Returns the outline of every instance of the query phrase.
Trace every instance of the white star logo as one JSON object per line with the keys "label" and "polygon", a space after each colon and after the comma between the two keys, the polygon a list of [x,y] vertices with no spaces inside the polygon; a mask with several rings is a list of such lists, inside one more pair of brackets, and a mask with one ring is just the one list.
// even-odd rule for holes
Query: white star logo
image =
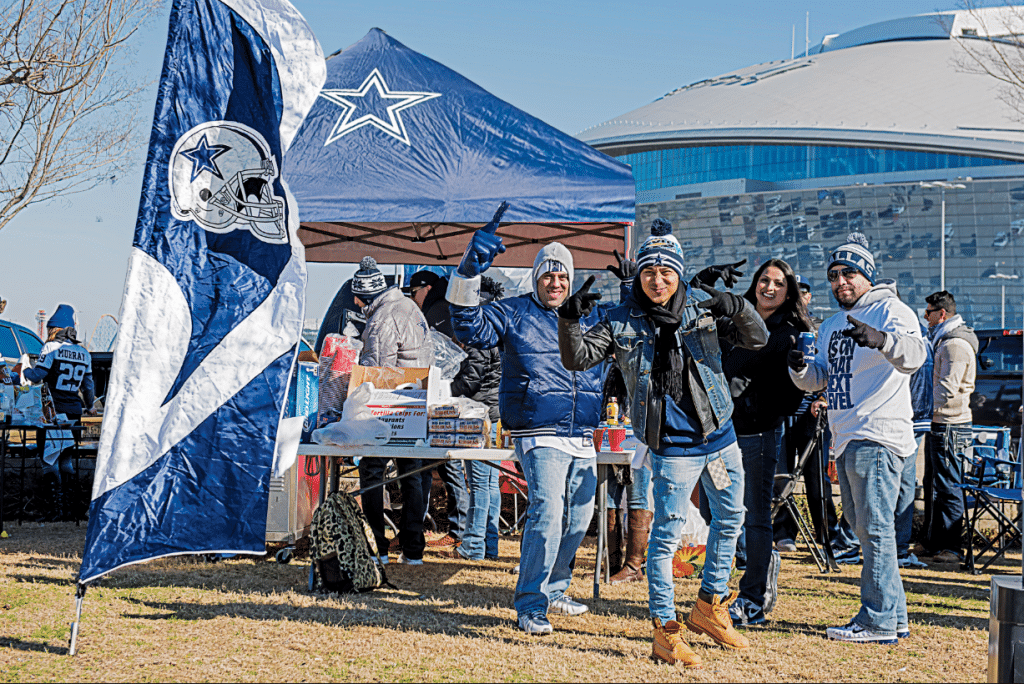
{"label": "white star logo", "polygon": [[[433,98],[439,97],[442,93],[390,91],[379,70],[375,68],[358,89],[342,89],[322,90],[319,95],[345,109],[324,144],[329,145],[353,131],[367,125],[373,126],[387,134],[411,146],[401,115],[402,111]],[[366,99],[372,88],[376,89],[375,97],[392,103],[387,105],[385,119],[371,111],[356,118],[354,116],[361,104],[365,107],[368,103]]]}

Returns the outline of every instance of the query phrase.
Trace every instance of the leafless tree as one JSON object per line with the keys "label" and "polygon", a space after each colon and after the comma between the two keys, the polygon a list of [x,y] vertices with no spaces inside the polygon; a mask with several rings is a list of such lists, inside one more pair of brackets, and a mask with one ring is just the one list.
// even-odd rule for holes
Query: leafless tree
{"label": "leafless tree", "polygon": [[958,41],[962,49],[956,65],[964,71],[989,75],[1003,84],[998,97],[1024,120],[1024,6],[1007,2],[1000,6],[983,7],[974,0],[962,0],[961,5],[966,12],[950,29],[953,38]]}
{"label": "leafless tree", "polygon": [[0,230],[27,205],[65,194],[84,191],[108,179],[116,178],[138,141],[138,101],[145,85],[129,75],[129,61],[135,50],[132,40],[140,26],[156,12],[161,0],[0,0]]}

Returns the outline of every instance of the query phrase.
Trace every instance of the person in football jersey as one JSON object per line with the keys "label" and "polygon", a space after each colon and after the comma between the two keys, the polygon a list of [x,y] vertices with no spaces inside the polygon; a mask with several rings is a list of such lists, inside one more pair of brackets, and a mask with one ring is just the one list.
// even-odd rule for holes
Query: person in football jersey
{"label": "person in football jersey", "polygon": [[[96,415],[96,411],[91,408],[95,398],[90,353],[77,341],[77,335],[74,310],[70,305],[60,304],[47,323],[47,341],[42,348],[34,367],[22,369],[20,364],[13,369],[26,381],[32,383],[45,383],[49,390],[57,413],[65,416],[76,424],[80,424],[82,414]],[[50,493],[50,504],[49,516],[55,520],[65,519],[69,490],[73,468],[70,455],[63,452],[43,457],[43,491]]]}

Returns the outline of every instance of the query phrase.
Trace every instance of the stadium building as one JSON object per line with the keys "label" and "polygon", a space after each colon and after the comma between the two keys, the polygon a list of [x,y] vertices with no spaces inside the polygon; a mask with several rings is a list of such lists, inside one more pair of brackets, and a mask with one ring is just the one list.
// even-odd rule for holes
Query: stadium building
{"label": "stadium building", "polygon": [[1023,327],[1021,294],[1024,289],[1024,118],[998,79],[980,72],[970,52],[983,59],[995,57],[998,49],[1016,56],[1012,36],[1024,34],[1024,7],[945,12],[895,19],[826,38],[805,56],[762,64],[681,87],[646,106],[581,132],[578,138],[632,166],[637,186],[637,226],[633,241],[642,240],[653,217],[670,219],[683,245],[691,274],[708,264],[749,259],[750,271],[769,257],[783,258],[814,284],[814,314],[824,316],[835,310],[824,274],[828,253],[854,229],[868,236],[882,277],[896,279],[903,300],[920,312],[925,308],[924,296],[944,286],[956,296],[960,313],[976,328]]}

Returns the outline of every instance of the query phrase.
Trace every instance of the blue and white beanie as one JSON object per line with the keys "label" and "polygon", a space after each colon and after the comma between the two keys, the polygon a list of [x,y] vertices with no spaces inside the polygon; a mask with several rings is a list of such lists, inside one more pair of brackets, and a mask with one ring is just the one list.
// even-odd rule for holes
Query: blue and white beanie
{"label": "blue and white beanie", "polygon": [[388,288],[384,275],[377,267],[377,263],[373,257],[367,256],[361,260],[359,269],[353,277],[352,286],[352,293],[368,304]]}
{"label": "blue and white beanie", "polygon": [[842,264],[850,266],[860,271],[871,284],[875,285],[876,269],[873,256],[869,250],[869,243],[867,238],[863,233],[853,232],[848,235],[846,243],[836,248],[832,253],[826,270],[830,270],[835,264]]}
{"label": "blue and white beanie", "polygon": [[641,272],[648,266],[666,266],[675,271],[682,280],[684,271],[683,264],[683,254],[680,244],[672,234],[672,224],[665,219],[657,218],[651,224],[651,236],[642,243],[637,253],[637,273]]}

